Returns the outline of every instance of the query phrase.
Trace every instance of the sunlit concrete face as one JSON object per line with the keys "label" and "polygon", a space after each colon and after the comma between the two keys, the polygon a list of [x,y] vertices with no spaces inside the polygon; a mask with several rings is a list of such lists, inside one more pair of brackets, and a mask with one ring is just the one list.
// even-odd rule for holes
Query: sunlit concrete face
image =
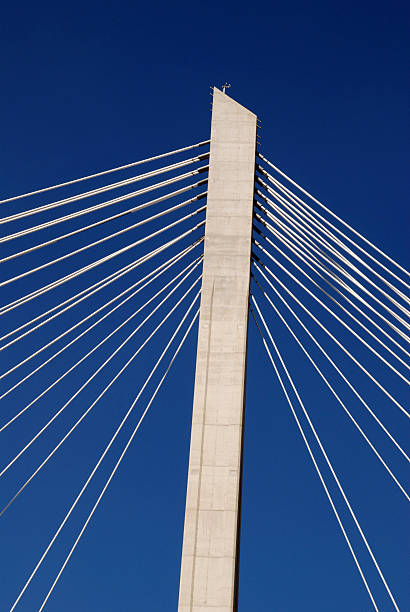
{"label": "sunlit concrete face", "polygon": [[215,88],[213,103],[204,262],[189,468],[178,612],[232,612],[234,608],[242,439],[250,272],[250,261],[256,140],[256,116]]}

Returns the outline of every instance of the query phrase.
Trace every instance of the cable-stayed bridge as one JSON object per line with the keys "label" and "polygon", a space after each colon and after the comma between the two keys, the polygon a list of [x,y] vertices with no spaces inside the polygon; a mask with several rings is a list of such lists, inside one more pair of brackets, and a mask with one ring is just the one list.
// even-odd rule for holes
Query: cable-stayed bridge
{"label": "cable-stayed bridge", "polygon": [[[69,548],[55,566],[54,577],[36,609],[45,609],[77,547],[149,411],[155,410],[155,400],[184,344],[193,336],[198,336],[186,510],[179,601],[179,612],[229,612],[237,609],[246,367],[248,328],[259,336],[273,375],[277,378],[306,450],[306,460],[312,464],[368,598],[369,610],[404,609],[404,593],[395,593],[332,459],[332,451],[321,437],[295,373],[302,363],[319,379],[406,504],[410,499],[405,485],[389,458],[393,454],[405,467],[409,459],[403,444],[389,427],[389,411],[398,411],[406,422],[409,377],[409,272],[297,183],[259,150],[257,116],[214,88],[211,139],[82,178],[2,200],[1,272],[1,435],[4,440],[22,423],[28,423],[20,442],[0,468],[0,478],[7,477],[51,434],[53,443],[2,503],[0,521],[14,509],[52,461],[95,413],[99,405],[137,365],[145,372],[130,404],[116,406],[110,435],[67,509],[56,521],[34,567],[21,569],[21,586],[8,610],[23,609],[25,596],[85,497],[89,502],[87,513]],[[300,353],[298,364],[291,363],[274,335],[279,323]],[[390,450],[387,457],[359,416],[358,407],[386,440]],[[368,385],[374,386],[382,398],[384,411],[377,410],[368,398]],[[89,485],[100,477],[99,495],[88,500]],[[83,407],[73,419],[70,411],[80,397]],[[115,453],[112,468],[104,471],[104,458]],[[356,547],[358,538],[368,558],[365,564]],[[49,397],[54,397],[53,408],[40,411]],[[366,571],[369,560],[374,570],[370,580]],[[87,364],[86,379],[80,374]]]}

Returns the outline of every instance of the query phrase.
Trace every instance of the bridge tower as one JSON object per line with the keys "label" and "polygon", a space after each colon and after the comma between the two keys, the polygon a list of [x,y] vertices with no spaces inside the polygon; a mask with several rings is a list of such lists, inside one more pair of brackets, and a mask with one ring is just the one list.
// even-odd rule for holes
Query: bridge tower
{"label": "bridge tower", "polygon": [[178,612],[233,612],[237,605],[243,431],[251,242],[254,188],[257,116],[214,87],[211,133],[210,156],[202,287],[187,492]]}

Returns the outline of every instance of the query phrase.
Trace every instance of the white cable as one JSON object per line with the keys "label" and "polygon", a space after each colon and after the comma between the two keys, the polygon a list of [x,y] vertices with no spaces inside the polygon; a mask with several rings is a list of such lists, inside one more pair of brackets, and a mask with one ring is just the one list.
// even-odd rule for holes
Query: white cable
{"label": "white cable", "polygon": [[[377,351],[369,344],[322,301],[316,296],[284,267],[282,267],[292,278],[328,312],[341,324],[357,339],[408,385],[410,385],[410,381],[398,370],[392,365]],[[310,282],[317,287],[328,297],[353,319],[357,323],[372,335],[373,335],[366,326],[365,326],[342,306],[339,302],[329,294],[294,261],[289,257],[272,241],[261,233],[264,239],[275,248],[278,252],[295,266]],[[273,261],[277,262],[274,258]]]}
{"label": "white cable", "polygon": [[[21,237],[39,230],[41,230],[95,211],[100,210],[109,206],[138,196],[183,180],[201,173],[208,169],[207,165],[189,172],[172,178],[136,191],[125,194],[112,199],[72,213],[27,229],[19,231],[13,234],[0,238],[0,243],[4,243],[13,239]],[[185,191],[195,188],[206,183],[208,179],[203,179],[197,183],[186,186]],[[145,204],[140,207],[143,208],[150,204]]]}
{"label": "white cable", "polygon": [[[359,276],[376,289],[402,312],[408,317],[410,316],[410,311],[375,283],[355,265],[341,253],[340,249],[335,248],[302,218],[300,217],[301,211],[292,206],[288,201],[262,181],[259,179],[260,184],[281,204],[295,216],[293,217],[284,211],[267,198],[263,198],[268,202],[268,204],[283,216],[299,233],[303,235],[308,242],[315,246],[320,253],[320,256],[330,262],[332,266],[349,278],[353,283],[385,309],[402,322],[406,327],[410,328],[407,322],[402,319],[382,301],[378,298],[353,276],[340,264],[330,258],[328,253],[316,246],[315,241],[321,245],[326,249],[334,256],[339,259]],[[401,299],[409,303],[408,298],[401,292],[399,292]],[[336,238],[333,239],[340,244],[341,247],[345,246]],[[325,228],[324,233],[333,235]],[[389,284],[390,287],[397,292],[394,286]],[[355,256],[354,252],[349,250],[350,254]]]}
{"label": "white cable", "polygon": [[[17,257],[22,256],[39,249],[50,245],[88,230],[111,221],[136,212],[143,209],[179,195],[194,187],[197,187],[204,183],[201,181],[192,186],[186,187],[176,190],[165,195],[135,207],[126,210],[83,227],[77,229],[42,243],[18,252],[0,259],[0,264],[11,260]],[[203,198],[207,192],[202,192],[190,200],[194,201]]]}
{"label": "white cable", "polygon": [[[36,329],[47,323],[89,297],[117,280],[137,267],[145,263],[171,246],[172,246],[193,232],[197,228],[193,228],[185,232],[127,265],[76,294],[67,299],[8,333],[1,337],[0,341],[4,340],[42,318],[57,310],[61,307],[67,306],[55,314],[18,337],[14,339],[7,344],[0,348],[0,351],[8,347]],[[203,236],[193,243],[194,245],[203,241]]]}
{"label": "white cable", "polygon": [[[314,316],[314,319],[337,344],[376,385],[406,416],[410,418],[409,414],[405,409],[378,381],[362,364],[352,356],[350,352],[329,332],[325,326],[323,326]],[[294,281],[304,289],[327,310],[327,306],[323,304],[323,302],[312,293],[277,260],[267,252],[262,245],[255,240],[255,244],[289,275]],[[301,307],[313,317],[309,310],[286,288],[286,291],[294,298]],[[285,287],[273,273],[263,264],[262,264],[266,270],[270,273],[275,280],[280,283],[282,287]],[[335,318],[340,319],[330,309],[329,311]],[[345,327],[347,325],[340,320]]]}
{"label": "white cable", "polygon": [[41,612],[49,598],[74,551],[77,546],[93,515],[101,500],[132,441],[148,411],[171,367],[177,355],[192,327],[199,313],[199,309],[194,316],[173,356],[165,373],[161,379],[137,424],[132,433],[103,488],[76,539],[58,573],[39,610]]}
{"label": "white cable", "polygon": [[[115,376],[94,401],[80,417],[54,448],[40,464],[31,475],[3,508],[0,512],[0,517],[1,517],[28,485],[48,462],[74,430],[75,430],[112,385],[119,377],[122,373],[135,358],[163,324],[169,317],[188,294],[194,285],[192,284],[190,288],[168,314],[164,320],[159,323],[155,329]],[[200,290],[193,301],[193,304],[200,293]]]}
{"label": "white cable", "polygon": [[[287,209],[300,219],[300,215],[324,234],[353,257],[357,261],[402,298],[405,302],[410,303],[409,297],[402,293],[403,292],[380,274],[374,268],[369,265],[328,229],[313,215],[299,203],[304,202],[268,173],[261,167],[261,166],[257,166],[258,170],[278,189],[286,196],[283,203]],[[382,291],[377,285],[373,285],[381,291]],[[368,280],[367,276],[363,276]]]}
{"label": "white cable", "polygon": [[[66,376],[80,365],[86,359],[128,322],[132,318],[150,303],[154,299],[164,291],[191,267],[201,263],[202,255],[188,265],[157,292],[154,296],[144,303],[141,307],[106,336],[84,356],[50,384],[46,389],[0,428],[0,433],[10,425]],[[143,285],[133,292],[113,308],[78,335],[30,373],[0,396],[0,400],[6,396],[17,387],[24,382],[50,362],[105,319],[132,297],[145,288],[178,261],[183,257],[181,256],[160,271]],[[133,286],[140,284],[141,280]],[[115,301],[120,296],[116,296]],[[76,325],[81,325],[82,321]]]}
{"label": "white cable", "polygon": [[[265,208],[256,200],[257,206],[272,220],[276,223],[281,230],[290,235],[293,241],[294,246],[295,241],[304,252],[304,255],[308,254],[310,260],[318,267],[345,289],[367,308],[403,338],[406,342],[410,342],[410,337],[376,309],[350,286],[345,281],[325,264],[329,264],[344,275],[348,279],[355,281],[355,279],[325,252],[308,238],[304,233],[300,234],[300,230],[296,228],[296,231],[290,228],[271,212]],[[371,295],[359,282],[354,283],[371,296]],[[395,317],[404,325],[407,326],[406,322],[393,313]],[[266,197],[264,199],[271,205],[271,203]],[[320,257],[327,263],[322,263]],[[363,316],[367,316],[361,311]],[[390,340],[394,341],[389,335]],[[282,234],[280,239],[284,238]],[[369,319],[375,325],[373,320]],[[358,309],[356,305],[353,306]],[[330,283],[326,280],[329,285]]]}
{"label": "white cable", "polygon": [[[91,411],[101,398],[116,381],[129,365],[147,344],[150,340],[181,303],[195,285],[197,280],[173,307],[164,319],[158,324],[154,330],[132,356],[103,390],[94,401],[79,418],[54,448],[40,464],[31,475],[3,508],[0,513],[0,518],[5,512],[47,463],[62,445],[65,441]],[[60,412],[78,395],[85,385],[83,385],[70,399],[63,407]],[[197,298],[200,292],[197,293]],[[110,359],[115,355],[113,354]]]}
{"label": "white cable", "polygon": [[[360,277],[365,279],[368,283],[377,289],[402,312],[409,318],[410,312],[387,293],[381,289],[374,283],[343,255],[336,249],[325,239],[320,236],[316,231],[307,225],[308,232],[306,229],[301,229],[299,227],[307,224],[299,218],[300,220],[292,219],[294,225],[298,226],[298,231],[303,234],[310,243],[312,243],[311,235],[320,244],[329,250],[334,256],[338,258],[346,265],[357,273]],[[410,329],[410,324],[399,316],[399,315],[359,282],[356,278],[351,275],[341,265],[334,262],[320,249],[322,256],[348,278],[357,286],[368,295],[382,307],[398,320],[408,329]],[[277,196],[278,194],[269,187],[264,185],[265,189],[276,199],[280,201]]]}
{"label": "white cable", "polygon": [[[346,234],[333,224],[305,201],[298,196],[287,187],[272,177],[274,184],[284,193],[289,197],[304,211],[320,225],[323,226],[318,219],[322,220],[327,225],[375,263],[408,289],[410,289],[410,285],[382,263],[370,253],[353,240]],[[363,239],[363,241],[371,246],[380,253],[383,252],[373,245],[363,236],[357,232],[345,222],[334,214],[331,210],[327,211],[354,233]],[[406,274],[409,275],[408,271],[392,260],[387,255],[383,254],[384,255],[401,270]],[[313,198],[312,199],[320,204],[318,201]],[[310,211],[313,215],[310,214],[306,211]],[[347,248],[345,244],[343,248]]]}
{"label": "white cable", "polygon": [[131,184],[142,181],[149,178],[166,173],[197,162],[202,161],[208,157],[208,153],[170,165],[133,177],[79,194],[65,198],[61,200],[44,205],[35,208],[11,215],[7,217],[0,219],[0,224],[3,224],[14,221],[55,208],[90,197],[97,195],[101,193]]}
{"label": "white cable", "polygon": [[[79,321],[50,342],[42,347],[39,352],[48,347],[81,325],[117,300],[145,282],[145,284],[122,301],[79,334],[45,361],[16,383],[0,396],[0,402],[5,397],[51,361],[79,339],[91,330],[137,293],[142,290],[149,284],[155,280],[197,246],[204,239],[200,239],[169,260],[165,262],[119,294]],[[20,337],[30,333],[35,329],[34,327]],[[20,362],[16,368],[22,364]],[[14,341],[9,343],[11,345]],[[45,321],[38,326],[42,325]]]}
{"label": "white cable", "polygon": [[210,141],[208,140],[162,154],[135,162],[134,162],[107,170],[69,181],[23,194],[0,200],[0,204],[2,204],[41,193],[43,193],[58,188],[63,187],[108,174],[133,167],[156,160],[193,149],[210,143]]}
{"label": "white cable", "polygon": [[255,281],[262,293],[292,336],[304,353],[320,376],[344,410],[348,416],[360,433],[377,457],[406,498],[410,503],[410,497],[405,490],[387,464],[383,459],[367,436],[348,409],[340,397],[329,382],[328,380],[310,354],[279,310],[262,288],[255,278]]}
{"label": "white cable", "polygon": [[[68,281],[104,263],[121,254],[164,232],[194,216],[204,211],[207,208],[204,206],[197,209],[193,212],[162,228],[141,239],[130,244],[71,273],[31,293],[0,308],[0,316],[43,294]],[[197,229],[206,222],[204,221],[196,225],[194,229]]]}
{"label": "white cable", "polygon": [[[407,335],[379,312],[334,272],[314,255],[313,252],[317,253],[318,249],[314,246],[306,246],[306,240],[291,229],[266,209],[256,200],[256,205],[288,235],[291,239],[285,237],[278,232],[274,235],[291,249],[296,249],[298,257],[311,269],[340,295],[364,317],[370,322],[393,343],[410,357],[410,353],[397,341],[392,337],[370,317],[341,291],[315,269],[318,268],[334,280],[345,289],[367,308],[380,318],[403,338],[408,342],[409,339]],[[268,224],[271,232],[275,233],[272,227]],[[314,266],[306,261],[306,257]],[[400,360],[394,352],[393,354]]]}
{"label": "white cable", "polygon": [[341,494],[351,515],[363,541],[381,579],[392,602],[397,612],[400,612],[395,600],[387,583],[361,527],[342,486],[338,477],[319,437],[301,398],[290,374],[284,362],[280,352],[269,331],[254,297],[252,295],[252,300],[256,308],[271,342],[296,396],[312,432]]}
{"label": "white cable", "polygon": [[264,346],[281,386],[302,437],[314,466],[339,525],[346,542],[348,546],[360,575],[376,612],[380,612],[377,606],[372,593],[363,572],[346,531],[340,517],[316,460],[310,446],[300,422],[288,393],[276,364],[274,360],[254,314],[253,309],[250,309]]}
{"label": "white cable", "polygon": [[[300,186],[274,165],[262,155],[258,153],[259,157],[308,197],[322,208],[329,214],[338,220],[338,221],[380,254],[410,277],[410,273],[367,239],[346,222],[339,217]],[[390,270],[377,260],[373,258],[370,254],[365,253],[371,258],[380,266],[400,281],[400,282],[405,284],[404,281],[395,275]],[[304,202],[304,206],[315,212],[315,214],[319,216],[330,226],[340,234],[344,235],[344,234],[318,213]],[[363,251],[358,245],[346,236],[345,237],[358,248]]]}
{"label": "white cable", "polygon": [[[182,326],[198,296],[198,294],[186,313],[177,327],[153,368],[149,376],[121,422],[119,426],[94,467],[78,495],[55,533],[37,564],[11,608],[9,612],[13,611],[30,583],[54,542],[58,536],[68,519],[88,485],[120,431],[136,404],[139,398],[161,362],[163,357],[177,334]],[[120,459],[117,463],[114,470],[118,467],[119,463],[123,456],[121,453]],[[108,485],[107,483],[103,490],[104,492]],[[147,409],[142,413],[145,416]],[[44,608],[45,600],[42,605]],[[132,437],[129,441],[131,444]],[[47,600],[51,591],[50,589]],[[137,428],[134,430],[136,434]],[[125,451],[128,447],[126,445]],[[113,476],[114,472],[110,475]]]}
{"label": "white cable", "polygon": [[[0,376],[0,380],[4,378],[11,373],[54,344],[56,342],[97,314],[125,294],[137,287],[149,277],[152,277],[143,285],[134,291],[122,301],[69,342],[60,349],[44,362],[0,396],[0,400],[6,396],[17,387],[46,365],[89,331],[142,290],[171,266],[180,259],[180,257],[169,263],[167,262],[161,266],[162,270],[155,274],[157,270],[153,271],[113,298],[108,302],[104,304],[71,327],[67,329],[55,338],[47,343],[5,372]],[[198,257],[195,262],[199,259]]]}
{"label": "white cable", "polygon": [[[257,206],[283,231],[292,238],[286,238],[277,231],[277,237],[287,245],[290,244],[299,252],[303,252],[303,258],[300,254],[298,255],[312,270],[312,266],[305,261],[306,256],[311,263],[317,268],[321,270],[345,289],[367,308],[381,319],[404,339],[408,342],[409,338],[406,334],[380,313],[368,302],[317,257],[314,253],[322,250],[318,247],[306,244],[306,239],[295,232],[289,227],[285,225],[282,221],[261,205],[259,201],[255,200]],[[337,288],[327,279],[321,275],[315,269],[315,273],[319,275],[326,283],[333,287],[336,291],[368,320],[392,342],[402,350],[410,357],[410,354],[393,338],[343,293]],[[273,232],[272,226],[269,226],[271,231]],[[335,262],[329,258],[329,261]]]}
{"label": "white cable", "polygon": [[[314,251],[318,256],[314,258],[318,261],[319,257],[329,264],[349,280],[367,295],[382,305],[390,313],[405,326],[408,324],[394,312],[387,307],[381,302],[365,287],[343,267],[338,263],[327,253],[311,239],[307,232],[300,228],[298,223],[296,228],[293,222],[294,220],[291,218],[293,229],[288,228],[288,231],[297,236],[298,240],[308,244],[310,249]],[[388,325],[408,341],[408,336],[380,312],[361,296],[350,287],[349,290],[354,294],[356,298]],[[270,207],[287,220],[290,216],[257,189],[257,194],[264,199],[264,200]],[[340,283],[345,282],[341,280]],[[345,284],[346,288],[349,286]]]}
{"label": "white cable", "polygon": [[[79,394],[111,360],[121,349],[139,330],[153,315],[184,281],[185,276],[165,297],[117,348],[94,372],[86,381],[54,415],[49,420],[22,449],[0,472],[0,479],[8,470],[28,449],[38,438]],[[202,276],[199,276],[175,305],[164,317],[159,324],[134,354],[131,360],[138,354],[151,338],[169,317],[186,296],[199,281]],[[104,394],[127,366],[129,362],[122,368],[116,378],[113,379],[91,406],[88,411],[91,409]],[[128,320],[132,318],[136,313],[134,313]]]}
{"label": "white cable", "polygon": [[[364,324],[352,314],[331,295],[325,290],[296,264],[292,259],[287,257],[273,242],[266,238],[267,241],[273,246],[314,284],[317,288],[340,308],[385,349],[390,353],[408,369],[410,369],[410,366],[402,359],[389,347],[381,340]],[[345,299],[373,324],[378,327],[370,318],[336,287],[324,277],[307,261],[304,252],[301,256],[298,249],[288,240],[263,219],[260,215],[256,214],[256,218],[279,240],[294,254],[295,254],[316,274],[336,291],[340,295]],[[380,359],[383,361],[408,384],[410,384],[407,379],[397,372],[398,371],[380,356]],[[386,334],[388,338],[400,347],[408,355],[407,351]],[[315,262],[319,267],[321,270],[321,265]],[[378,352],[374,353],[379,356]]]}
{"label": "white cable", "polygon": [[165,210],[144,219],[132,225],[128,225],[124,228],[97,240],[57,258],[6,280],[0,283],[0,287],[2,287],[41,270],[58,263],[68,258],[95,246],[96,246],[125,233],[178,210],[206,196],[206,192],[205,192],[196,197],[184,201]]}
{"label": "white cable", "polygon": [[[383,424],[362,397],[354,386],[353,386],[340,369],[305,325],[279,291],[271,282],[264,273],[256,262],[254,262],[255,267],[267,283],[298,322],[317,347],[328,360],[351,390],[356,396],[377,423],[390,439],[396,447],[402,454],[408,462],[410,462],[410,458]],[[326,330],[312,314],[311,317],[322,329]],[[300,304],[296,297],[288,290],[289,295],[298,303]],[[275,278],[265,265],[265,269],[270,272],[273,277],[283,287],[279,280]],[[337,343],[339,342],[329,333],[327,334]]]}

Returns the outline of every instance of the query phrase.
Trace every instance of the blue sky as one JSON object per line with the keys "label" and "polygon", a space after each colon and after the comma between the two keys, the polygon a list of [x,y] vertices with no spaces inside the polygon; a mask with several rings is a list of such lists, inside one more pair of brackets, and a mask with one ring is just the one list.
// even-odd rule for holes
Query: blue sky
{"label": "blue sky", "polygon": [[[408,195],[409,191],[408,54],[409,9],[405,2],[378,3],[280,2],[113,3],[88,2],[61,4],[44,2],[3,5],[0,30],[1,97],[1,198],[123,164],[208,138],[210,123],[210,86],[231,82],[230,95],[258,114],[262,123],[260,151],[402,264],[408,267]],[[246,418],[239,612],[269,611],[360,612],[372,608],[257,335],[254,324],[250,322]],[[193,332],[46,608],[51,612],[176,611],[184,510],[196,338]],[[131,369],[50,465],[0,520],[0,609],[7,611],[70,504],[150,368],[145,361]],[[309,409],[402,610],[406,609],[406,503],[265,304],[264,311]],[[37,610],[124,442],[125,434],[16,610]],[[88,364],[15,426],[0,434],[1,466],[5,463],[89,373],[94,364]],[[104,375],[0,483],[1,505],[99,391],[105,381]],[[336,352],[354,382],[403,445],[406,440],[406,418]],[[352,409],[400,478],[405,481],[405,463],[346,393]],[[11,397],[3,409],[10,416],[70,362],[68,357]],[[403,402],[408,402],[404,388],[340,330],[339,335]],[[76,318],[69,316],[43,335],[7,353],[1,371]],[[358,540],[353,536],[382,611],[393,610]],[[49,278],[46,274],[7,291],[3,304]],[[30,313],[29,309],[4,323],[6,331]],[[72,353],[71,360],[79,359],[88,345],[86,341]],[[22,269],[15,263],[6,269],[6,277]],[[164,333],[152,350],[158,352],[168,336]],[[7,213],[25,209],[22,203],[8,206]],[[94,334],[95,341],[111,327]],[[76,316],[88,313],[85,305]]]}

